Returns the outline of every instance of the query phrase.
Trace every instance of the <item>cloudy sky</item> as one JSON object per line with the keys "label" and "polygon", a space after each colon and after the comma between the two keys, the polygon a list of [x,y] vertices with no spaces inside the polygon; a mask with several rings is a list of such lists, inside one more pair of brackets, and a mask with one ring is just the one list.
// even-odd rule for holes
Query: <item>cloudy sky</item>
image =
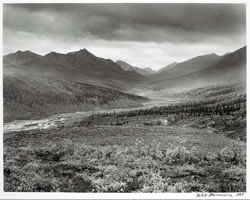
{"label": "cloudy sky", "polygon": [[81,49],[86,48],[91,52],[99,57],[110,58],[114,60],[123,60],[135,66],[142,67],[150,67],[153,69],[158,69],[167,65],[175,61],[180,62],[199,55],[214,53],[221,55],[237,49],[246,45],[246,10],[244,4],[4,4],[3,9],[3,53],[6,54],[14,52],[18,50],[30,50],[36,53],[43,55],[52,51],[64,53]]}

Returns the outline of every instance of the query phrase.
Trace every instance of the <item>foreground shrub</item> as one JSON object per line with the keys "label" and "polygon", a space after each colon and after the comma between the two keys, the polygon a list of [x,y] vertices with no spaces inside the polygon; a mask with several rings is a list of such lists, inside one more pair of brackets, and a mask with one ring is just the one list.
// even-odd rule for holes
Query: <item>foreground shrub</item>
{"label": "foreground shrub", "polygon": [[138,139],[133,146],[104,145],[100,146],[80,144],[74,144],[71,140],[67,140],[55,143],[51,142],[42,146],[30,146],[18,148],[8,148],[4,149],[4,191],[32,192],[138,192],[242,192],[246,191],[246,153],[244,149],[236,145],[230,145],[226,147],[217,155],[203,155],[193,149],[189,150],[183,147],[170,145],[166,147],[161,146],[158,142],[154,141],[148,145],[142,139]]}
{"label": "foreground shrub", "polygon": [[229,146],[224,148],[220,153],[221,159],[222,159],[227,162],[233,162],[237,164],[240,163],[246,164],[246,150],[245,152],[241,146],[236,144],[233,144]]}

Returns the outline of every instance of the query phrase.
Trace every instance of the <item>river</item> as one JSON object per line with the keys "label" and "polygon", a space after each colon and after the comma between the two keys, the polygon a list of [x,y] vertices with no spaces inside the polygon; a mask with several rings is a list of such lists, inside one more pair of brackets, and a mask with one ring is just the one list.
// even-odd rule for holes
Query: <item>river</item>
{"label": "river", "polygon": [[[97,114],[99,114],[107,112],[113,112],[115,111],[116,113],[139,109],[144,109],[156,106],[165,106],[173,103],[177,103],[180,102],[180,99],[172,98],[160,98],[151,94],[150,97],[150,101],[143,103],[142,106],[138,107],[125,108],[115,109],[100,109],[88,111],[84,111],[68,113],[65,113],[53,115],[47,118],[35,120],[16,120],[11,122],[5,123],[4,124],[3,132],[6,134],[12,132],[26,131],[31,130],[42,129],[46,129],[50,128],[57,127],[63,124],[64,125],[70,122],[77,121],[81,120],[82,118]],[[149,96],[148,93],[147,96]]]}

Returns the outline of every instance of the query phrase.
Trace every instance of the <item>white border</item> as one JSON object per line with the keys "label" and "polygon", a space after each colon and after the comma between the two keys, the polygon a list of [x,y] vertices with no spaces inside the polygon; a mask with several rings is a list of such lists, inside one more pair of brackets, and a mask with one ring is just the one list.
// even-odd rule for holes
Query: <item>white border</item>
{"label": "white border", "polygon": [[[227,197],[213,196],[209,197],[210,193],[45,193],[41,192],[27,193],[17,193],[3,192],[3,127],[3,100],[2,93],[3,95],[2,78],[2,62],[1,60],[0,75],[0,91],[1,95],[0,100],[1,105],[0,106],[0,131],[1,129],[0,151],[0,199],[250,199],[250,192],[249,167],[250,163],[249,158],[250,158],[249,153],[247,153],[247,192],[241,197],[236,197],[234,193],[212,193],[222,195],[224,194],[231,195],[234,197],[225,196]],[[70,1],[62,0],[30,0],[26,1],[16,0],[5,0],[0,4],[1,22],[1,36],[0,41],[2,48],[0,55],[3,56],[3,30],[2,32],[3,24],[3,4],[6,3],[231,3],[235,4],[242,3],[246,4],[247,12],[247,33],[249,33],[249,13],[250,9],[247,0],[234,0],[226,1],[228,0],[206,1],[194,0],[190,1],[186,0],[157,0],[153,1],[145,0],[136,0],[132,1],[124,0],[115,1],[105,0],[74,0]],[[248,81],[247,79],[247,105],[249,104],[249,100]],[[197,194],[206,194],[209,196],[202,198],[197,198]],[[249,143],[249,139],[247,136],[247,151],[250,152]],[[247,106],[247,119],[248,119],[250,108]],[[247,48],[247,62],[249,59],[249,52]],[[249,77],[249,71],[247,68],[247,77]],[[247,121],[247,127],[249,127],[249,122]],[[247,39],[248,42],[248,36]]]}

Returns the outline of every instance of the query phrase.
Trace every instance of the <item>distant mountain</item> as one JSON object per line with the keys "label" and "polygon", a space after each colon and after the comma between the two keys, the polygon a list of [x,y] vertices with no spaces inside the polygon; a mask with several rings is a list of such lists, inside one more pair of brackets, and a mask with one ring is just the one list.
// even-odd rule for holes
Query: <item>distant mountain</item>
{"label": "distant mountain", "polygon": [[[240,83],[246,84],[246,46],[231,53],[220,56],[213,54],[205,55],[196,57],[181,63],[174,63],[168,66],[154,74],[142,76],[134,66],[127,66],[127,70],[111,60],[98,57],[85,49],[65,54],[53,52],[47,54],[43,56],[27,51],[20,51],[3,57],[3,67],[4,113],[4,120],[25,119],[47,115],[59,112],[68,112],[76,110],[84,110],[95,107],[104,106],[111,106],[120,103],[119,106],[136,104],[145,101],[145,99],[136,95],[125,94],[126,89],[132,89],[137,86],[145,88],[157,90],[172,89],[176,91],[184,89],[197,88],[213,84],[241,82]],[[151,71],[148,69],[142,69],[145,71]]]}
{"label": "distant mountain", "polygon": [[19,51],[15,53],[4,56],[3,61],[3,68],[4,110],[4,120],[10,121],[16,119],[28,119],[32,117],[39,117],[60,112],[70,112],[76,110],[84,110],[104,106],[114,106],[118,104],[121,107],[127,105],[136,105],[146,100],[145,98],[135,95],[125,93],[124,91],[145,79],[142,75],[134,71],[124,71],[121,67],[111,60],[97,57],[85,49],[65,54],[53,52],[49,53],[44,56],[41,56],[28,51],[23,52]]}
{"label": "distant mountain", "polygon": [[17,65],[22,65],[24,63],[32,60],[41,57],[41,55],[36,54],[30,51],[17,51],[16,53],[12,53],[4,56],[3,59],[6,60],[11,63]]}
{"label": "distant mountain", "polygon": [[146,71],[149,73],[150,74],[156,73],[155,72],[155,71],[148,67],[142,69]]}
{"label": "distant mountain", "polygon": [[124,70],[127,71],[133,71],[134,69],[135,68],[131,65],[123,61],[119,60],[115,62]]}
{"label": "distant mountain", "polygon": [[[171,77],[165,75],[166,79],[161,79],[162,77],[158,80],[157,79],[153,83],[151,78],[151,83],[153,88],[159,90],[159,89],[174,88],[180,89],[189,88],[195,88],[204,86],[208,85],[226,83],[242,83],[245,87],[246,81],[246,46],[233,52],[220,57],[212,55],[204,58],[208,61],[208,57],[216,58],[209,62],[203,62],[206,63],[198,70],[192,71],[188,71],[185,73],[181,73],[177,70],[175,71],[180,73],[172,74]],[[201,56],[203,57],[198,57],[182,63],[184,68],[184,63],[188,63],[199,60],[205,56]],[[163,71],[164,74],[178,66],[178,65],[173,68]],[[189,68],[190,65],[185,65]],[[217,60],[217,62],[214,61]],[[207,64],[210,63],[210,65]]]}
{"label": "distant mountain", "polygon": [[204,69],[211,65],[215,64],[217,62],[221,59],[221,57],[215,54],[208,54],[210,55],[205,55],[196,57],[181,63],[173,63],[172,65],[168,66],[163,70],[151,75],[149,78],[150,80],[155,81],[166,80],[171,78],[171,79],[176,77],[185,75],[186,74]]}
{"label": "distant mountain", "polygon": [[215,66],[213,67],[221,70],[222,68],[225,69],[233,68],[238,66],[238,67],[246,64],[246,46],[243,47],[231,53],[229,53],[225,54],[219,62],[214,65]]}
{"label": "distant mountain", "polygon": [[245,46],[231,53],[225,55],[216,63],[201,71],[197,73],[198,76],[203,77],[204,77],[204,80],[212,81],[214,80],[215,82],[219,80],[220,81],[234,82],[236,81],[246,83],[246,46]]}
{"label": "distant mountain", "polygon": [[27,73],[35,74],[39,74],[47,76],[59,77],[68,80],[73,80],[84,83],[88,83],[102,86],[106,86],[118,88],[125,89],[126,86],[132,85],[143,80],[145,78],[141,75],[134,71],[127,71],[123,70],[120,66],[111,60],[98,57],[86,50],[87,49],[82,49],[75,52],[71,52],[67,54],[62,54],[54,52],[49,53],[44,56],[40,56],[29,51],[23,52],[18,51],[18,52],[4,56],[4,61],[17,65]]}
{"label": "distant mountain", "polygon": [[176,66],[178,63],[176,62],[174,62],[158,70],[157,73],[159,73],[171,68]]}
{"label": "distant mountain", "polygon": [[154,73],[154,71],[150,68],[143,68],[135,67],[123,61],[119,60],[115,62],[124,70],[127,71],[134,71],[144,76],[147,76]]}

